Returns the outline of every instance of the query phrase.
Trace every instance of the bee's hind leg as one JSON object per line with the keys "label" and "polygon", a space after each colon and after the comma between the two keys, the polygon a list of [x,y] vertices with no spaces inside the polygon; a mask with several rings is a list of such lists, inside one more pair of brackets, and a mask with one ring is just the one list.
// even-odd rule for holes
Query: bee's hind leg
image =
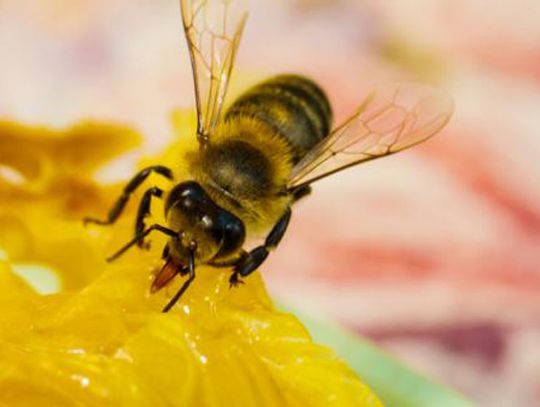
{"label": "bee's hind leg", "polygon": [[106,220],[102,220],[88,217],[83,219],[85,224],[92,223],[100,225],[111,225],[118,219],[125,207],[131,195],[148,177],[153,172],[159,174],[171,180],[173,179],[172,170],[164,166],[157,165],[155,166],[147,167],[136,174],[125,187],[122,193],[109,212]]}
{"label": "bee's hind leg", "polygon": [[234,266],[234,271],[229,280],[231,287],[242,283],[239,277],[246,277],[253,272],[265,261],[269,254],[270,250],[275,249],[283,237],[287,229],[291,216],[291,210],[290,207],[275,225],[267,237],[265,241],[264,245],[257,247],[251,251],[244,254]]}

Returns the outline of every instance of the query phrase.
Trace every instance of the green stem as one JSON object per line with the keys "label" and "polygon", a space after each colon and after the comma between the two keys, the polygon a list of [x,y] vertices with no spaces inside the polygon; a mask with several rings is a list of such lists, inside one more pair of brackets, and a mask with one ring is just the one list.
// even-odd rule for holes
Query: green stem
{"label": "green stem", "polygon": [[348,364],[372,389],[379,397],[387,407],[475,407],[475,405],[456,392],[421,375],[411,370],[396,360],[389,354],[383,351],[367,340],[356,336],[332,324],[321,322],[301,314],[294,312],[307,328],[316,342],[327,345],[334,349],[339,356],[345,360]]}

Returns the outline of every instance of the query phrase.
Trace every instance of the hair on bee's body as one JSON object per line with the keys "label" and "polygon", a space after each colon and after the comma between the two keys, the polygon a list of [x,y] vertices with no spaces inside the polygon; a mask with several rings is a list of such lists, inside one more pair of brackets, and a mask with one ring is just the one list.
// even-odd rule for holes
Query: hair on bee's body
{"label": "hair on bee's body", "polygon": [[188,156],[192,177],[201,184],[216,203],[245,221],[248,232],[262,232],[275,223],[291,203],[292,198],[286,188],[293,166],[315,145],[329,133],[332,117],[331,108],[324,92],[310,79],[295,75],[279,75],[253,87],[236,100],[225,114],[223,122],[217,126],[210,142],[199,152]]}
{"label": "hair on bee's body", "polygon": [[[226,112],[222,113],[229,80],[247,17],[246,4],[239,0],[180,0],[183,25],[192,64],[197,115],[197,138],[199,149],[186,155],[188,179],[178,183],[171,169],[159,164],[140,170],[127,184],[105,219],[86,218],[84,222],[110,226],[118,219],[132,194],[153,172],[176,183],[168,192],[156,186],[147,190],[140,201],[135,223],[135,237],[107,260],[113,261],[135,245],[146,249],[145,239],[152,232],[164,233],[169,239],[162,256],[164,264],[154,278],[151,288],[152,293],[165,286],[177,275],[187,276],[181,287],[164,308],[163,312],[169,311],[194,281],[196,265],[201,264],[233,268],[229,279],[231,286],[237,285],[260,266],[284,236],[291,217],[293,204],[311,190],[311,184],[328,176],[355,165],[399,152],[429,138],[445,126],[453,111],[452,101],[444,96],[418,87],[392,86],[383,92],[372,92],[343,124],[333,128],[330,103],[321,88],[311,80],[299,75],[279,75],[252,87],[234,101]],[[166,225],[154,224],[148,227],[144,221],[151,213],[152,199],[164,199]],[[248,237],[259,237],[263,230],[266,234],[263,243],[248,251],[243,248]]]}
{"label": "hair on bee's body", "polygon": [[329,134],[332,124],[332,113],[329,101],[323,90],[313,81],[305,77],[297,75],[280,75],[254,86],[238,98],[225,114],[225,120],[234,120],[235,118],[252,117],[274,129],[276,133],[287,141],[291,150],[291,160],[294,165],[325,137]]}

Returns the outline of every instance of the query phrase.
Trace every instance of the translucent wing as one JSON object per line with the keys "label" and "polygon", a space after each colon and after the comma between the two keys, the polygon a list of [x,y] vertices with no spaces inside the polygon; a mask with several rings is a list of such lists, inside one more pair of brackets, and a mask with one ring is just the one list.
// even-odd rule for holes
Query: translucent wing
{"label": "translucent wing", "polygon": [[226,93],[236,54],[247,17],[247,6],[245,0],[180,0],[183,23],[191,58],[194,80],[198,122],[198,138],[200,142],[205,142],[218,122]]}
{"label": "translucent wing", "polygon": [[410,147],[427,139],[441,130],[449,120],[453,111],[453,100],[443,92],[422,85],[394,84],[372,92],[353,115],[310,151],[294,168],[288,185],[289,189],[299,188],[339,171],[357,164],[392,154]]}

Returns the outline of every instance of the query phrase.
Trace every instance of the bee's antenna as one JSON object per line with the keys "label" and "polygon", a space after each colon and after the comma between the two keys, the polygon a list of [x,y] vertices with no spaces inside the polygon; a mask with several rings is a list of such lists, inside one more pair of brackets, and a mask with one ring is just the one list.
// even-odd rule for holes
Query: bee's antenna
{"label": "bee's antenna", "polygon": [[184,283],[178,291],[169,302],[163,309],[162,312],[166,313],[172,308],[185,292],[189,287],[192,282],[195,278],[195,258],[196,244],[193,240],[190,245],[189,256],[189,262],[188,269],[189,277]]}
{"label": "bee's antenna", "polygon": [[158,224],[154,224],[147,229],[141,231],[129,242],[119,250],[108,258],[107,257],[107,262],[112,262],[118,258],[135,245],[144,240],[147,235],[154,231],[158,231],[167,235],[174,238],[178,238],[178,233],[168,228]]}

